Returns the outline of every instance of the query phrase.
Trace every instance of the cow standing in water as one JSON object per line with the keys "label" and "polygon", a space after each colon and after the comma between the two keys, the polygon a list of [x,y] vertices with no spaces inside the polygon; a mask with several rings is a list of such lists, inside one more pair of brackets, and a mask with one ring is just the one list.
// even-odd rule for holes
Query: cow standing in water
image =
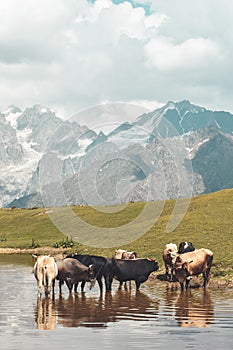
{"label": "cow standing in water", "polygon": [[138,290],[141,284],[145,282],[149,277],[149,276],[153,271],[157,271],[159,267],[158,262],[154,259],[115,259],[113,258],[107,262],[106,268],[108,269],[108,277],[106,287],[107,290],[111,290],[112,281],[115,277],[120,283],[120,288],[124,282],[133,280],[135,281],[136,289]]}
{"label": "cow standing in water", "polygon": [[175,273],[178,280],[183,291],[184,287],[184,282],[187,290],[192,276],[196,276],[202,273],[204,281],[203,280],[203,285],[204,289],[208,285],[213,258],[213,252],[208,249],[200,248],[202,249],[195,250],[191,252],[186,253],[177,255],[175,263]]}
{"label": "cow standing in water", "polygon": [[166,275],[168,279],[169,273],[169,267],[171,271],[170,281],[174,280],[173,279],[174,265],[177,254],[178,248],[177,250],[177,245],[173,243],[168,243],[170,244],[166,244],[165,249],[163,253],[163,259],[166,271]]}
{"label": "cow standing in water", "polygon": [[38,291],[38,293],[41,297],[42,291],[42,286],[44,286],[45,295],[49,296],[52,290],[54,294],[54,289],[55,279],[58,273],[58,269],[54,258],[49,256],[50,255],[46,255],[44,256],[32,256],[37,259],[34,265],[33,271],[35,277],[37,281]]}
{"label": "cow standing in water", "polygon": [[[82,254],[74,253],[76,254],[71,254],[65,257],[68,258],[73,258],[79,261],[83,264],[88,267],[88,266],[93,265],[94,267],[94,274],[95,278],[97,281],[99,286],[100,292],[102,294],[103,290],[102,276],[104,276],[104,267],[107,262],[107,259],[101,256],[90,255],[86,254]],[[86,282],[84,279],[81,284],[81,291],[84,291],[84,289]],[[77,290],[78,286],[79,282],[75,283],[74,291],[77,292]]]}
{"label": "cow standing in water", "polygon": [[78,283],[82,281],[87,281],[91,282],[91,287],[94,285],[95,281],[94,270],[94,266],[92,265],[88,266],[88,267],[83,264],[79,261],[73,258],[66,258],[64,259],[59,259],[56,261],[58,269],[58,274],[56,278],[59,280],[59,285],[60,295],[61,293],[61,285],[65,282],[68,288],[70,293],[72,292],[73,285]]}
{"label": "cow standing in water", "polygon": [[[115,249],[115,254],[114,258],[117,259],[137,259],[139,257],[137,252],[133,251],[129,252],[126,250],[121,249],[117,249],[116,251]],[[124,283],[124,288],[127,289],[127,282]],[[129,287],[131,290],[131,280],[129,283]],[[122,286],[122,284],[120,284],[118,289],[120,290]]]}

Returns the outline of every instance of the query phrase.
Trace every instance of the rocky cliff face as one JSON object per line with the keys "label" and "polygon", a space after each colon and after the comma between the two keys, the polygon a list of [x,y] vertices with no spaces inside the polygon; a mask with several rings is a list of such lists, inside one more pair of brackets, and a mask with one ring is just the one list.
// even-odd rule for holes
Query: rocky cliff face
{"label": "rocky cliff face", "polygon": [[215,112],[192,104],[188,101],[174,102],[169,101],[165,106],[150,113],[135,117],[135,122],[125,122],[107,135],[102,132],[96,133],[85,126],[81,126],[76,122],[64,121],[47,108],[37,105],[23,111],[13,106],[0,113],[0,148],[1,178],[0,182],[1,206],[16,206],[23,207],[78,204],[99,205],[109,205],[131,201],[142,201],[185,197],[218,190],[233,187],[233,166],[232,162],[233,132],[233,115],[227,112]]}

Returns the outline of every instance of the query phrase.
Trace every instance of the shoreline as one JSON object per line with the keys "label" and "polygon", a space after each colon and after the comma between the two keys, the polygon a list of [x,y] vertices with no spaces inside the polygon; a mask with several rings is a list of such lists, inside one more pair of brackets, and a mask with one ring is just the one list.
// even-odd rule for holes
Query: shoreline
{"label": "shoreline", "polygon": [[0,254],[4,255],[17,254],[58,254],[64,253],[68,251],[70,249],[68,248],[62,248],[44,247],[39,247],[35,248],[0,248]]}
{"label": "shoreline", "polygon": [[[40,255],[55,255],[53,256],[67,254],[71,248],[55,248],[47,246],[49,247],[26,248],[0,248],[0,255],[26,254],[31,255],[31,254]],[[210,280],[209,287],[214,289],[217,288],[233,288],[233,276],[228,276],[222,277],[217,277],[211,276]],[[167,283],[167,288],[173,288],[178,286],[178,282],[173,281],[173,282],[168,281],[166,278],[162,267],[159,274],[152,273],[147,282],[148,283]],[[191,289],[192,289],[201,287],[202,277],[196,277],[190,285]]]}

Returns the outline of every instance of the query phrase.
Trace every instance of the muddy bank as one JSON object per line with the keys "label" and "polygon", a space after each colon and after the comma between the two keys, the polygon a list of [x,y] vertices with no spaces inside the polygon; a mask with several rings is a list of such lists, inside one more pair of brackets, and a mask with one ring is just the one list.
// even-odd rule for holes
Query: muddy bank
{"label": "muddy bank", "polygon": [[36,254],[34,255],[48,254],[52,255],[63,254],[68,253],[69,249],[70,248],[62,248],[44,247],[39,247],[37,248],[24,249],[18,248],[0,248],[0,254]]}
{"label": "muddy bank", "polygon": [[[162,270],[158,273],[152,273],[149,277],[148,281],[145,283],[166,283],[168,288],[171,289],[175,288],[173,289],[179,288],[179,284],[175,276],[173,276],[173,280],[171,282],[168,278],[165,273],[165,269],[160,269]],[[210,278],[209,287],[214,289],[219,288],[233,288],[233,276],[217,277],[216,277],[212,275]],[[202,288],[203,280],[201,275],[197,276],[193,276],[192,280],[190,282],[189,287],[193,289],[196,288]]]}

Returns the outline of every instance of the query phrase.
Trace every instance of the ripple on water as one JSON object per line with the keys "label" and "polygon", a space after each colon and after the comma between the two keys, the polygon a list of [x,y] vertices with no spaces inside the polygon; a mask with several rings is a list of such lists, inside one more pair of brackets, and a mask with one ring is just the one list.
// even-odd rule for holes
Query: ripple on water
{"label": "ripple on water", "polygon": [[65,285],[63,289],[63,294],[59,297],[57,285],[55,298],[37,298],[37,288],[30,264],[16,264],[7,262],[7,264],[0,263],[0,291],[1,295],[0,312],[0,332],[1,338],[10,350],[24,342],[24,350],[38,347],[44,350],[53,348],[60,349],[77,347],[77,343],[89,349],[115,349],[113,345],[123,346],[127,340],[127,347],[137,349],[150,349],[153,343],[153,348],[164,349],[171,345],[175,349],[182,349],[185,341],[185,348],[197,347],[205,350],[212,347],[218,348],[224,340],[224,349],[232,348],[233,308],[233,295],[232,291],[194,289],[182,292],[178,289],[168,288],[169,284],[163,283],[152,285],[143,285],[138,293],[135,289],[118,291],[118,282],[113,283],[113,293],[104,293],[100,296],[97,284],[91,292],[87,289],[86,293],[69,294]]}

